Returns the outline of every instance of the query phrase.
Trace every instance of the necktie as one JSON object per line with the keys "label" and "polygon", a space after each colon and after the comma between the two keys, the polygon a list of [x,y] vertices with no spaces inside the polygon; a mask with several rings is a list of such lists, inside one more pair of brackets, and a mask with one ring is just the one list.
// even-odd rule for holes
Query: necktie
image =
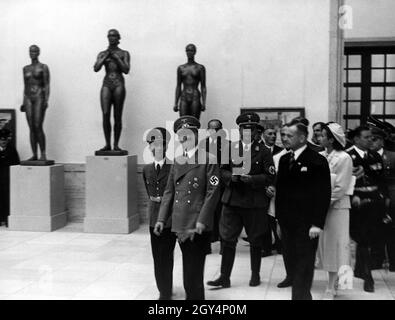
{"label": "necktie", "polygon": [[159,174],[161,169],[160,164],[157,164],[156,167],[156,172],[158,176]]}
{"label": "necktie", "polygon": [[292,170],[293,167],[295,162],[295,158],[294,151],[290,151],[289,167],[289,170]]}
{"label": "necktie", "polygon": [[185,148],[183,151],[183,157],[188,158],[188,154]]}

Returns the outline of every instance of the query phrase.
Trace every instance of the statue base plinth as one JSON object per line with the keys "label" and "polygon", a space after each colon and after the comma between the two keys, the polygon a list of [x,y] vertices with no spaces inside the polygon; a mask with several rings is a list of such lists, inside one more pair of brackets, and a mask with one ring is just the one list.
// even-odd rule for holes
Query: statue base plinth
{"label": "statue base plinth", "polygon": [[48,232],[56,230],[65,226],[67,222],[67,214],[65,205],[64,182],[64,165],[42,166],[23,166],[17,165],[10,167],[10,205],[9,230],[18,231],[31,231]]}
{"label": "statue base plinth", "polygon": [[128,155],[128,151],[124,150],[117,151],[115,150],[109,150],[107,151],[99,150],[95,152],[96,157],[97,156],[123,156]]}
{"label": "statue base plinth", "polygon": [[55,164],[55,161],[53,160],[24,160],[26,161],[21,161],[20,164],[22,166],[50,166]]}
{"label": "statue base plinth", "polygon": [[93,156],[88,156],[86,162],[86,215],[84,221],[84,232],[93,233],[126,234],[130,233],[139,228],[139,217],[137,209],[137,201],[138,197],[137,186],[137,155],[117,157]]}

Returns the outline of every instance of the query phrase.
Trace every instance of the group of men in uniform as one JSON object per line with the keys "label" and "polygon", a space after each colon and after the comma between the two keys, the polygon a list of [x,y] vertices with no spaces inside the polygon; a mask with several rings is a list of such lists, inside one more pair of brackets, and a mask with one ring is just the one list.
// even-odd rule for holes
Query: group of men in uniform
{"label": "group of men in uniform", "polygon": [[352,198],[352,206],[350,214],[350,236],[357,243],[355,268],[354,275],[364,280],[364,291],[369,292],[374,292],[374,282],[371,270],[383,268],[384,260],[388,261],[390,271],[395,271],[395,231],[394,226],[395,190],[395,153],[384,148],[385,132],[378,127],[360,126],[350,133],[354,144],[348,150],[353,162],[356,181]]}
{"label": "group of men in uniform", "polygon": [[[262,128],[258,114],[252,112],[242,114],[236,118],[241,140],[230,143],[222,133],[222,122],[216,119],[208,122],[208,138],[198,142],[199,120],[191,116],[183,116],[176,120],[173,129],[182,145],[183,153],[172,161],[165,157],[171,134],[161,127],[152,129],[146,137],[155,162],[146,165],[143,174],[149,200],[150,232],[156,282],[160,294],[159,299],[172,299],[173,253],[177,239],[182,252],[184,287],[187,299],[204,299],[204,272],[205,258],[211,251],[210,242],[221,240],[221,265],[219,278],[206,283],[210,286],[226,288],[231,286],[231,274],[235,258],[237,241],[244,227],[250,247],[251,272],[249,286],[257,286],[261,283],[260,276],[261,259],[264,252],[271,251],[272,237],[276,248],[283,253],[287,276],[278,286],[283,287],[292,286],[292,299],[311,299],[310,291],[313,279],[316,248],[329,206],[331,192],[329,167],[326,159],[319,154],[319,146],[308,140],[308,120],[303,118],[295,119],[280,130],[284,150],[276,146],[276,132],[274,128]],[[353,138],[355,145],[348,150],[354,162],[356,181],[355,192],[352,198],[351,235],[358,244],[355,275],[365,279],[365,291],[373,291],[373,280],[370,271],[373,267],[373,256],[378,264],[382,264],[387,254],[390,261],[390,270],[394,272],[394,231],[390,214],[394,207],[395,156],[378,143],[373,144],[374,136],[384,139],[381,132],[361,127],[355,130]],[[276,218],[268,215],[271,200],[275,208]],[[313,124],[314,134],[318,136],[321,123]],[[277,224],[281,230],[281,248],[279,238]],[[392,182],[392,189],[387,186]],[[381,150],[373,150],[374,146]]]}

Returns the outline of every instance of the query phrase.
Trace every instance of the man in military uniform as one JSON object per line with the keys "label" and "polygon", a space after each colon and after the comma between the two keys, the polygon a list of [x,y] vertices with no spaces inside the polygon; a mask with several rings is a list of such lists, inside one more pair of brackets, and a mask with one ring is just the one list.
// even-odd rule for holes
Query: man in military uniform
{"label": "man in military uniform", "polygon": [[385,217],[383,221],[380,242],[373,245],[371,252],[373,269],[381,269],[385,260],[385,254],[387,251],[388,261],[388,266],[390,271],[395,272],[395,192],[395,152],[390,151],[385,148],[385,143],[386,133],[378,127],[374,127],[371,129],[372,135],[372,143],[371,150],[378,153],[382,157],[384,172],[384,179],[388,194],[387,200],[385,204]]}
{"label": "man in military uniform", "polygon": [[[213,119],[208,122],[207,129],[209,135],[206,139],[202,140],[199,147],[209,153],[215,156],[218,165],[221,165],[222,158],[227,164],[228,160],[227,157],[229,153],[229,142],[226,138],[226,134],[223,128],[222,122],[217,119]],[[219,200],[214,215],[214,224],[212,232],[212,242],[220,241],[219,228],[219,222],[221,214],[222,208],[222,204]],[[222,183],[220,183],[220,197],[222,197],[224,187]],[[226,157],[222,157],[223,154]]]}
{"label": "man in military uniform", "polygon": [[378,153],[370,151],[372,143],[372,135],[369,127],[361,126],[354,130],[353,136],[354,140],[354,146],[348,151],[353,161],[354,168],[363,167],[363,173],[356,176],[356,182],[352,199],[352,207],[350,213],[350,235],[357,243],[355,268],[354,275],[364,280],[364,290],[367,292],[374,292],[374,281],[371,272],[372,259],[370,251],[373,244],[377,243],[379,239],[382,222],[385,217],[385,187],[383,173],[384,173],[382,159]]}
{"label": "man in military uniform", "polygon": [[155,226],[155,232],[158,234],[162,232],[166,222],[171,214],[172,220],[172,232],[176,233],[182,253],[183,265],[183,280],[187,300],[203,300],[205,296],[204,291],[204,268],[206,255],[210,248],[210,232],[213,227],[214,213],[219,199],[220,187],[219,167],[214,157],[206,152],[202,152],[198,147],[198,130],[201,124],[194,116],[182,116],[174,122],[174,130],[182,144],[184,152],[182,156],[176,157],[173,165],[170,170],[168,181],[162,200],[159,212],[158,221]]}
{"label": "man in military uniform", "polygon": [[167,220],[162,231],[159,235],[154,234],[154,228],[157,220],[162,197],[166,186],[171,165],[169,159],[166,158],[166,152],[171,134],[164,128],[158,127],[149,131],[147,135],[147,141],[149,148],[153,155],[154,159],[153,163],[147,164],[143,169],[143,177],[148,197],[149,197],[148,206],[148,215],[150,227],[151,246],[154,263],[154,269],[156,282],[160,295],[158,300],[170,300],[172,295],[173,272],[174,256],[174,250],[176,239],[175,235],[171,231],[171,218]]}
{"label": "man in military uniform", "polygon": [[222,199],[223,207],[220,222],[220,233],[223,243],[223,251],[221,265],[221,274],[216,280],[207,282],[209,286],[224,287],[230,287],[230,278],[235,257],[236,245],[240,234],[244,226],[250,245],[251,272],[250,286],[259,286],[260,279],[261,254],[264,234],[268,229],[268,219],[267,212],[270,200],[266,195],[265,187],[273,184],[275,177],[275,169],[270,151],[262,144],[253,139],[256,127],[259,121],[259,116],[254,112],[241,114],[236,121],[239,126],[241,140],[231,144],[231,152],[230,163],[221,165],[221,176],[225,185],[225,189]]}

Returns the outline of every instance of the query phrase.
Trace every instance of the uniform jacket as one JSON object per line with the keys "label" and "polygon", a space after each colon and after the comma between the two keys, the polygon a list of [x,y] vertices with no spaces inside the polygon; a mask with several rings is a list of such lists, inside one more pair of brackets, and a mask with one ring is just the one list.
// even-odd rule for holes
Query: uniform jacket
{"label": "uniform jacket", "polygon": [[395,152],[384,150],[383,156],[382,156],[384,168],[384,177],[386,185],[388,189],[388,194],[391,201],[391,206],[389,211],[391,214],[393,221],[395,221]]}
{"label": "uniform jacket", "polygon": [[229,164],[225,164],[221,165],[221,176],[225,185],[225,189],[222,198],[222,202],[227,205],[244,208],[265,208],[269,206],[270,199],[266,195],[266,187],[274,184],[275,176],[275,170],[272,156],[270,150],[262,143],[254,141],[251,145],[251,166],[250,170],[247,174],[251,175],[252,179],[250,183],[246,183],[241,181],[236,182],[232,182],[232,177],[233,169],[242,167],[244,164],[237,164],[234,155],[238,153],[241,157],[243,153],[243,145],[241,141],[231,142],[230,150]]}
{"label": "uniform jacket", "polygon": [[[148,197],[152,196],[155,197],[162,197],[166,186],[170,170],[171,165],[167,158],[158,175],[157,175],[155,166],[154,162],[149,164],[145,165],[143,169],[143,177]],[[160,205],[160,203],[152,201],[149,198],[148,203],[148,215],[150,227],[154,227],[157,221]],[[171,227],[171,219],[168,219],[165,225],[167,227]]]}
{"label": "uniform jacket", "polygon": [[341,151],[333,150],[329,155],[324,151],[320,153],[327,158],[333,183],[332,185],[331,200],[331,207],[335,209],[351,209],[350,200],[350,196],[346,194],[349,189],[352,182],[352,177],[353,165],[352,160],[349,154],[345,151]]}
{"label": "uniform jacket", "polygon": [[313,225],[318,227],[323,228],[330,203],[331,195],[331,187],[330,172],[328,162],[323,156],[307,147],[298,157],[295,163],[290,170],[289,164],[290,162],[290,153],[283,155],[280,159],[276,184],[276,192],[275,207],[276,215],[281,225],[293,228],[309,228]]}
{"label": "uniform jacket", "polygon": [[181,164],[181,157],[176,158],[170,170],[169,176],[160,207],[158,221],[165,222],[171,214],[172,218],[172,232],[183,232],[196,227],[196,222],[202,223],[207,226],[207,231],[211,231],[213,227],[213,220],[216,207],[219,200],[220,190],[220,176],[219,167],[215,162],[215,158],[211,155],[205,152],[199,154],[204,156],[206,164],[198,164],[198,152],[196,152],[194,164],[187,163]]}
{"label": "uniform jacket", "polygon": [[[358,195],[361,199],[368,198],[376,198],[380,194],[386,197],[387,193],[387,189],[385,184],[384,175],[384,169],[382,157],[376,152],[368,151],[368,155],[367,159],[363,159],[355,149],[356,148],[351,148],[348,152],[352,158],[354,167],[362,166],[364,170],[364,175],[356,180],[355,189],[354,195]],[[369,188],[371,187],[376,187],[378,191],[359,191],[363,188]]]}

